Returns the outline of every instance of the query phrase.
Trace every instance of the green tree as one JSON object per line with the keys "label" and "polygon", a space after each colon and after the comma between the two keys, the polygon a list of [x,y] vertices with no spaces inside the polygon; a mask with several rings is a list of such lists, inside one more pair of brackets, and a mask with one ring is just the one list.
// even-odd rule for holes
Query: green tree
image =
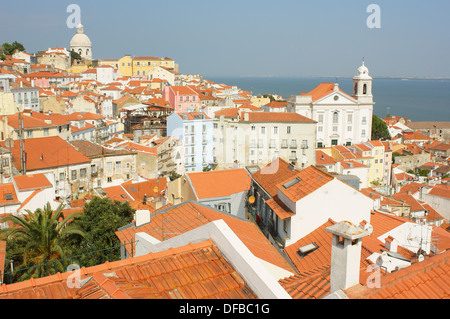
{"label": "green tree", "polygon": [[169,178],[172,182],[173,181],[177,179],[183,175],[181,175],[179,174],[174,171],[172,171],[169,176]]}
{"label": "green tree", "polygon": [[[71,237],[82,237],[86,235],[82,230],[73,224],[73,220],[79,217],[80,213],[74,213],[69,216],[64,216],[62,211],[64,207],[62,204],[53,212],[48,202],[43,209],[39,208],[34,213],[27,209],[22,217],[13,215],[3,218],[2,222],[11,222],[13,227],[0,230],[0,237],[7,240],[7,260],[13,260],[16,266],[23,267],[35,266],[31,274],[38,272],[43,273],[43,264],[56,261],[62,259],[65,255],[64,242]],[[59,269],[57,270],[61,271],[64,265],[58,263]]]}
{"label": "green tree", "polygon": [[70,51],[71,57],[73,59],[81,60],[82,58],[80,54],[74,51]]}
{"label": "green tree", "polygon": [[[135,210],[131,208],[128,202],[124,202],[114,201],[109,198],[104,198],[94,197],[90,202],[85,205],[83,214],[73,223],[85,231],[86,235],[82,238],[73,238],[70,244],[70,250],[75,251],[83,256],[79,262],[85,267],[101,263],[107,260],[110,261],[118,260],[120,257],[117,250],[111,249],[116,248],[121,244],[115,233],[119,228],[131,223],[133,219]],[[97,253],[93,254],[94,251],[103,251]]]}
{"label": "green tree", "polygon": [[209,166],[204,166],[202,170],[204,172],[211,171],[212,170],[210,166],[208,165]]}
{"label": "green tree", "polygon": [[6,55],[11,55],[15,53],[17,51],[21,52],[25,51],[25,50],[24,46],[20,43],[16,41],[15,40],[12,44],[6,43],[5,43],[2,45],[3,49],[3,53]]}
{"label": "green tree", "polygon": [[372,124],[372,134],[371,139],[374,140],[390,140],[391,138],[387,125],[384,121],[374,114],[373,113]]}

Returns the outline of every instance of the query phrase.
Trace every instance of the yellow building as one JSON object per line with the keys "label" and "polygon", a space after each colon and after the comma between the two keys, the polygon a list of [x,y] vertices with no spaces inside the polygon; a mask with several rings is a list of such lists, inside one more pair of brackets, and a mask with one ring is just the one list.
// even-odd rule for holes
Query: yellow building
{"label": "yellow building", "polygon": [[267,104],[270,103],[270,98],[262,97],[252,97],[251,100],[250,100],[253,105],[257,107],[262,107],[262,106]]}
{"label": "yellow building", "polygon": [[71,70],[72,73],[79,74],[83,72],[88,69],[88,65],[72,65]]}
{"label": "yellow building", "polygon": [[118,65],[119,71],[122,77],[123,76],[132,76],[133,74],[133,58],[129,55],[127,55],[118,60]]}
{"label": "yellow building", "polygon": [[369,169],[371,176],[370,174],[368,181],[371,182],[377,182],[381,185],[383,184],[384,166],[385,148],[383,144],[377,140],[372,141],[368,141],[366,144],[372,149],[373,162],[373,166]]}
{"label": "yellow building", "polygon": [[176,64],[174,60],[166,57],[162,58],[151,56],[146,56],[132,57],[129,55],[127,55],[118,60],[107,59],[103,60],[99,60],[99,65],[110,65],[114,67],[119,69],[121,76],[147,76],[157,67],[162,67],[170,69],[174,69],[178,73],[178,64]]}

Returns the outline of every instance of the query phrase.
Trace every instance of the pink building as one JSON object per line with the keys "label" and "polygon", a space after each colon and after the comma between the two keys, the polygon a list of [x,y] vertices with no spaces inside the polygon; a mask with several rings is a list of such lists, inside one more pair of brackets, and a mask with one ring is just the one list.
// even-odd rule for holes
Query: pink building
{"label": "pink building", "polygon": [[199,95],[196,91],[186,86],[165,86],[163,93],[163,98],[170,103],[174,109],[174,111],[179,113],[192,112],[198,112],[201,107]]}

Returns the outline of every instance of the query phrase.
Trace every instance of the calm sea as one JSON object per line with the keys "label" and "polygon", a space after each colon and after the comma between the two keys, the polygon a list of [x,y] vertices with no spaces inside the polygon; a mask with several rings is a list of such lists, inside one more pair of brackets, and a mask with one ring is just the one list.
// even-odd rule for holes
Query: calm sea
{"label": "calm sea", "polygon": [[[414,121],[450,121],[450,80],[428,80],[414,79],[404,80],[400,79],[374,78],[373,83],[373,94],[375,103],[374,112],[378,117],[385,117],[388,112],[393,115],[397,115],[407,117]],[[337,78],[293,78],[271,77],[204,77],[217,83],[224,83],[228,85],[235,85],[239,88],[248,91],[252,91],[253,95],[270,94],[275,94],[283,96],[283,98],[289,98],[293,95],[297,95],[303,92],[308,92],[313,89],[319,84],[323,82],[335,82]],[[352,93],[352,78],[338,78],[337,82],[342,90],[348,94]]]}

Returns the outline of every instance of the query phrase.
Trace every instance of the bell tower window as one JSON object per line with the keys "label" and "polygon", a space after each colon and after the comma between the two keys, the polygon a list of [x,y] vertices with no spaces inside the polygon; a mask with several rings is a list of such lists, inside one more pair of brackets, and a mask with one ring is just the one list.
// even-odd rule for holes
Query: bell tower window
{"label": "bell tower window", "polygon": [[364,84],[363,87],[363,93],[364,95],[367,94],[367,84]]}

